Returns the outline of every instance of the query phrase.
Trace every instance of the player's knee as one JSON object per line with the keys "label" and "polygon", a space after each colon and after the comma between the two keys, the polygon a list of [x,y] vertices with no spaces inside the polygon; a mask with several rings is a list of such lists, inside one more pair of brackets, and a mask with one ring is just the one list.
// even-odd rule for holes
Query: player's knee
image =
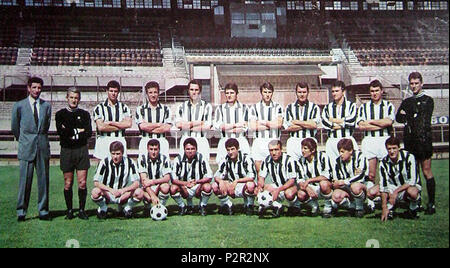
{"label": "player's knee", "polygon": [[170,185],[168,183],[165,183],[161,184],[159,189],[161,193],[162,192],[164,194],[168,194],[170,191]]}
{"label": "player's knee", "polygon": [[331,192],[331,190],[332,184],[328,181],[320,181],[319,185],[320,185],[321,192],[327,194]]}
{"label": "player's knee", "polygon": [[350,187],[353,194],[357,195],[361,194],[362,190],[363,192],[364,186],[361,184],[359,183],[355,183],[350,186],[352,187]]}
{"label": "player's knee", "polygon": [[144,191],[140,188],[139,188],[135,190],[133,194],[133,198],[137,199],[138,200],[142,200],[144,195]]}
{"label": "player's knee", "polygon": [[300,189],[297,193],[297,198],[298,196],[299,201],[303,202],[307,200],[308,198],[308,197],[307,193],[301,190]]}
{"label": "player's knee", "polygon": [[170,194],[173,195],[177,194],[180,190],[180,188],[176,185],[171,185],[170,190]]}
{"label": "player's knee", "polygon": [[202,186],[202,191],[205,192],[210,193],[212,190],[211,184],[207,183],[204,183]]}
{"label": "player's knee", "polygon": [[417,199],[419,195],[419,191],[418,188],[414,187],[409,187],[407,190],[407,192],[409,196],[411,199],[415,200]]}
{"label": "player's knee", "polygon": [[342,202],[346,196],[345,195],[344,193],[338,192],[334,192],[332,196],[332,200],[336,203],[338,203],[338,204]]}
{"label": "player's knee", "polygon": [[97,199],[102,195],[102,191],[98,188],[97,187],[93,188],[93,189],[91,193],[92,199]]}
{"label": "player's knee", "polygon": [[246,187],[246,191],[250,193],[254,193],[256,186],[254,182],[247,182]]}

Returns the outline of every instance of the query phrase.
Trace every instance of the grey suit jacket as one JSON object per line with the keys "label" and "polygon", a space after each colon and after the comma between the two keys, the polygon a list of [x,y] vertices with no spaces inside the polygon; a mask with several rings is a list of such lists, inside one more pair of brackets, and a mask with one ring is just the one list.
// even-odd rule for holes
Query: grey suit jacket
{"label": "grey suit jacket", "polygon": [[37,128],[34,119],[33,113],[28,97],[14,104],[12,114],[11,129],[15,137],[19,142],[18,153],[18,160],[33,161],[35,158],[37,153],[41,154],[41,156],[50,158],[50,148],[48,136],[48,131],[50,126],[51,114],[51,105],[43,100],[39,99],[39,123]]}

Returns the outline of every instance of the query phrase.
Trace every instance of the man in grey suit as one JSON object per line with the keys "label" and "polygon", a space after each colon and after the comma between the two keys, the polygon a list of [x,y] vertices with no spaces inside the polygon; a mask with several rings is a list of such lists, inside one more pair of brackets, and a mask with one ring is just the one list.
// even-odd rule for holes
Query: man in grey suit
{"label": "man in grey suit", "polygon": [[49,169],[50,147],[48,137],[48,133],[51,117],[51,105],[43,100],[39,98],[43,85],[43,80],[37,77],[33,77],[28,80],[27,87],[29,95],[28,97],[16,103],[13,108],[12,115],[11,129],[15,137],[19,142],[18,153],[18,157],[20,165],[20,177],[17,209],[18,221],[25,221],[25,217],[27,212],[31,191],[34,168],[36,168],[38,182],[38,207],[40,220],[50,220],[49,211]]}

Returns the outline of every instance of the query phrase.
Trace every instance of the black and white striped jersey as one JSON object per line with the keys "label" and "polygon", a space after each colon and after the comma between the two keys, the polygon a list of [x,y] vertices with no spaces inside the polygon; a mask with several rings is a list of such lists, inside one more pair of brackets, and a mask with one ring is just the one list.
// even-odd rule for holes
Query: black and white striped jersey
{"label": "black and white striped jersey", "polygon": [[99,182],[111,188],[116,190],[124,188],[136,181],[139,181],[139,176],[137,172],[137,168],[135,162],[130,158],[124,156],[121,162],[117,165],[115,164],[110,156],[108,156],[100,161],[96,173],[93,178],[94,182]]}
{"label": "black and white striped jersey", "polygon": [[193,160],[189,162],[187,157],[183,154],[184,155],[178,155],[174,158],[172,166],[172,179],[181,180],[181,181],[200,180],[204,178],[213,178],[213,173],[211,169],[209,164],[208,159],[204,158],[203,155],[197,152],[197,153]]}
{"label": "black and white striped jersey", "polygon": [[[361,105],[358,110],[357,123],[358,124],[363,121],[374,120],[378,120],[388,118],[395,122],[395,108],[393,104],[383,99],[379,105],[374,104],[372,100],[368,102]],[[393,129],[392,127],[388,127],[381,130],[373,131],[365,131],[365,136],[376,137],[381,137],[390,135]]]}
{"label": "black and white striped jersey", "polygon": [[302,177],[300,169],[298,162],[284,152],[279,160],[280,161],[274,161],[270,155],[262,162],[259,174],[260,177],[266,178],[270,176],[273,182],[277,187],[281,187],[285,184],[291,179],[297,180],[298,177]]}
{"label": "black and white striped jersey", "polygon": [[[312,102],[308,101],[303,105],[300,105],[298,99],[297,101],[288,105],[285,112],[284,123],[284,127],[285,129],[289,128],[292,124],[292,120],[308,121],[312,120],[318,125],[320,124],[321,120],[320,110],[319,106]],[[290,132],[290,137],[302,138],[315,137],[317,130],[315,129],[307,130],[309,129],[304,129],[294,132]]]}
{"label": "black and white striped jersey", "polygon": [[405,184],[409,184],[411,186],[421,186],[419,171],[414,155],[404,150],[400,150],[398,159],[396,163],[392,162],[388,155],[382,159],[379,170],[380,180],[380,192],[388,192],[392,191],[401,186]]}
{"label": "black and white striped jersey", "polygon": [[170,160],[167,156],[159,154],[159,156],[154,160],[151,159],[148,154],[140,154],[137,161],[138,169],[138,173],[146,173],[151,181],[152,180],[160,179],[166,175],[172,173],[171,165]]}
{"label": "black and white striped jersey", "polygon": [[[270,105],[266,105],[263,101],[258,102],[258,103],[251,105],[249,113],[249,121],[271,121],[275,120],[280,117],[282,118],[284,117],[283,113],[283,109],[281,105],[272,101]],[[251,131],[255,138],[268,138],[279,139],[281,134],[281,129],[275,129],[271,129],[262,131]]]}
{"label": "black and white striped jersey", "polygon": [[[99,104],[95,108],[93,114],[93,118],[94,122],[100,119],[106,122],[119,122],[123,120],[128,117],[131,118],[131,112],[127,105],[121,102],[116,102],[114,106],[109,105],[108,100]],[[103,132],[97,131],[97,135],[103,136],[118,137],[124,137],[125,133],[125,129],[113,132]]]}
{"label": "black and white striped jersey", "polygon": [[[175,123],[183,121],[189,121],[187,122],[196,121],[203,121],[206,125],[211,126],[212,124],[212,105],[202,100],[195,105],[189,100],[179,105],[177,109],[175,117],[176,117]],[[199,137],[205,137],[205,133],[201,132],[196,132],[188,130],[182,130],[183,136],[187,136],[196,138]]]}
{"label": "black and white striped jersey", "polygon": [[239,179],[246,178],[251,178],[256,179],[256,171],[255,164],[252,158],[247,154],[240,152],[236,161],[232,161],[228,155],[227,155],[225,159],[219,166],[219,168],[216,172],[214,178],[219,177],[218,178],[232,182]]}
{"label": "black and white striped jersey", "polygon": [[[169,107],[165,105],[160,103],[155,107],[151,107],[150,103],[148,102],[136,108],[138,109],[136,111],[135,121],[138,126],[144,122],[151,123],[155,123],[172,124],[172,115]],[[165,137],[165,133],[149,133],[141,130],[141,137],[158,138]]]}
{"label": "black and white striped jersey", "polygon": [[[328,104],[323,108],[322,115],[322,124],[324,129],[328,130],[328,138],[341,138],[348,137],[352,136],[356,124],[357,112],[357,108],[355,103],[349,101],[345,98],[343,103],[339,108],[334,101]],[[330,118],[343,119],[344,121],[344,128],[338,130],[334,130],[330,121]]]}
{"label": "black and white striped jersey", "polygon": [[[232,105],[226,103],[222,104],[217,107],[215,111],[214,126],[215,129],[221,132],[221,137],[233,138],[244,137],[248,127],[249,111],[249,107],[245,104],[241,103],[237,101]],[[238,133],[228,133],[220,130],[223,124],[232,124],[243,123],[243,122],[247,123],[247,127],[246,127],[244,132]]]}
{"label": "black and white striped jersey", "polygon": [[[299,160],[300,168],[303,178],[298,178],[297,183],[301,181],[305,181],[308,179],[315,178],[321,176],[326,178],[331,181],[331,163],[328,157],[325,152],[319,151],[310,163],[306,158],[302,157]],[[319,183],[315,183],[316,185]]]}
{"label": "black and white striped jersey", "polygon": [[333,172],[332,177],[333,175],[332,181],[340,180],[344,180],[347,185],[358,182],[360,183],[364,183],[368,177],[368,173],[369,171],[367,158],[363,154],[362,152],[358,151],[353,151],[351,158],[346,162],[342,161],[341,157],[337,158],[334,168],[332,170]]}

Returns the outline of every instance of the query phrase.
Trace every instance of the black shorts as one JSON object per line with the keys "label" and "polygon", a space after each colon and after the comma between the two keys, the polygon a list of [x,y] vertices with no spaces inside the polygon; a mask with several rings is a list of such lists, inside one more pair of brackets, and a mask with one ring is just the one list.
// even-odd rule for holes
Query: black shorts
{"label": "black shorts", "polygon": [[427,141],[422,140],[418,139],[405,138],[404,142],[405,150],[406,150],[414,155],[416,159],[416,161],[422,161],[431,158],[433,153],[433,146],[431,140]]}
{"label": "black shorts", "polygon": [[87,145],[74,149],[61,147],[60,164],[60,168],[64,173],[69,172],[74,172],[74,170],[87,170],[90,168],[90,164],[89,153]]}

